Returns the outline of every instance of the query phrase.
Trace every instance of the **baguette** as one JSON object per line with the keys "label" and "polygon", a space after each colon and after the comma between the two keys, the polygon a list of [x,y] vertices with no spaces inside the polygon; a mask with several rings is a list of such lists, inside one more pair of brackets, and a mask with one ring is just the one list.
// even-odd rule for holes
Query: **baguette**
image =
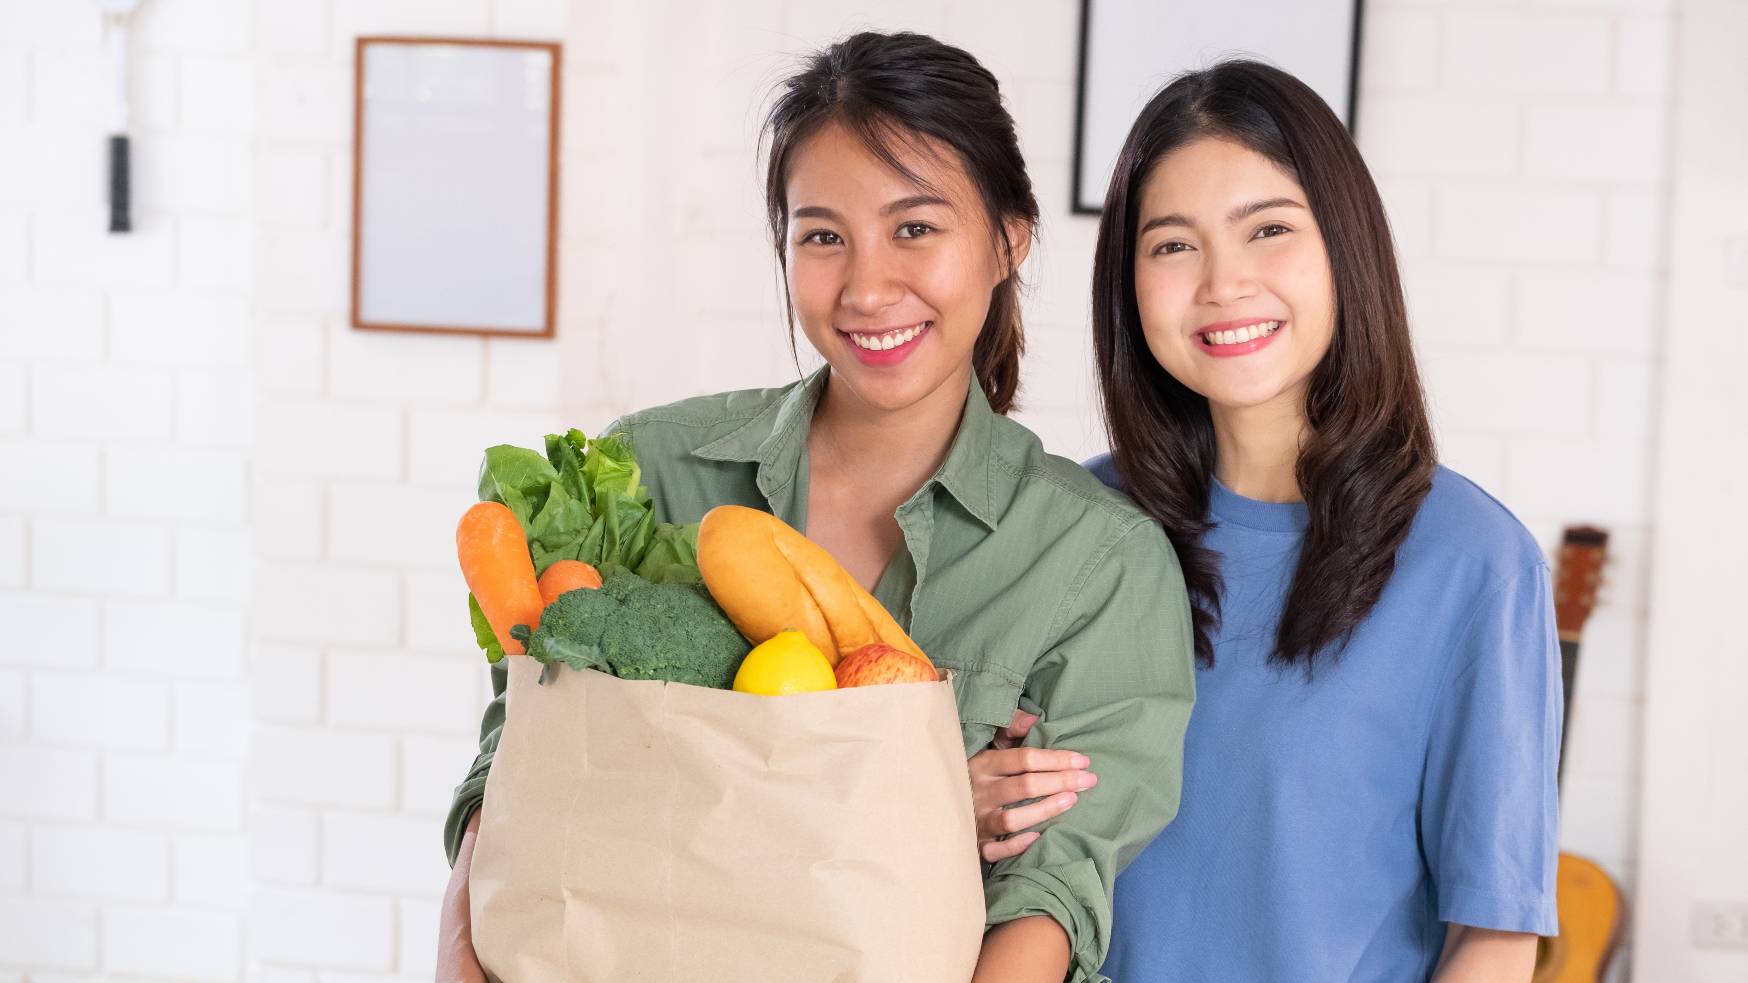
{"label": "baguette", "polygon": [[758,644],[787,629],[802,631],[835,667],[843,655],[876,641],[927,658],[889,612],[844,570],[828,552],[774,516],[751,508],[730,505],[714,508],[703,518],[698,539],[698,566],[712,597],[751,644]]}

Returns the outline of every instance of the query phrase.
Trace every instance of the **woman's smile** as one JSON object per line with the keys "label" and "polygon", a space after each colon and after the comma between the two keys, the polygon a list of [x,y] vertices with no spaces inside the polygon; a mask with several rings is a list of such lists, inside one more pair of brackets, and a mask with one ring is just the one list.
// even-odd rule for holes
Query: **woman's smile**
{"label": "woman's smile", "polygon": [[1195,339],[1203,352],[1213,357],[1226,358],[1248,355],[1263,349],[1286,327],[1286,320],[1252,319],[1221,322],[1207,326],[1195,333]]}
{"label": "woman's smile", "polygon": [[902,361],[918,348],[934,323],[931,319],[902,327],[857,331],[839,331],[860,361],[864,364],[873,367],[881,367],[894,365]]}

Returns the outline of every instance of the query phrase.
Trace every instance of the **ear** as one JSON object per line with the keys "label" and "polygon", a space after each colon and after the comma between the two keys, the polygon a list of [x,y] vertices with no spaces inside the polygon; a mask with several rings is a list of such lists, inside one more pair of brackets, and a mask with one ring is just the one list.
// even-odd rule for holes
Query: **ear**
{"label": "ear", "polygon": [[1002,280],[1016,273],[1026,260],[1033,238],[1034,225],[1031,221],[1015,218],[1006,220],[1003,226],[1012,263],[1002,272]]}

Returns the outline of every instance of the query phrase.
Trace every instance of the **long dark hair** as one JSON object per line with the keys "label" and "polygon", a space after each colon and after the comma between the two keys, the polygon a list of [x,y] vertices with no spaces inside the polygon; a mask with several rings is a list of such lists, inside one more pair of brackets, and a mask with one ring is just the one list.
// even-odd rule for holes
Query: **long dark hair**
{"label": "long dark hair", "polygon": [[1231,139],[1274,162],[1299,180],[1326,245],[1334,284],[1335,324],[1330,348],[1311,376],[1305,403],[1310,432],[1299,453],[1295,475],[1308,507],[1309,523],[1280,621],[1271,662],[1310,669],[1322,654],[1338,655],[1382,592],[1435,470],[1434,444],[1412,347],[1391,235],[1376,186],[1344,125],[1313,90],[1286,72],[1257,62],[1236,60],[1178,77],[1150,101],[1133,126],[1116,163],[1100,224],[1093,276],[1094,343],[1101,398],[1116,466],[1136,501],[1164,526],[1178,553],[1192,600],[1198,662],[1213,664],[1212,633],[1219,623],[1221,584],[1212,553],[1203,546],[1215,459],[1215,438],[1207,401],[1163,370],[1146,345],[1138,312],[1134,264],[1139,199],[1150,168],[1172,151],[1204,136]]}
{"label": "long dark hair", "polygon": [[806,139],[831,122],[842,125],[890,167],[919,185],[925,183],[899,161],[895,147],[905,146],[931,153],[930,141],[953,150],[982,199],[996,246],[1006,260],[1010,274],[993,290],[989,311],[974,347],[973,367],[994,411],[1005,414],[1015,406],[1024,341],[1019,301],[1019,280],[1005,226],[1012,220],[1023,220],[1035,228],[1039,211],[1015,132],[1013,119],[1003,104],[996,78],[969,53],[928,36],[908,32],[887,34],[864,31],[808,56],[800,70],[783,82],[765,122],[764,135],[768,141],[766,187],[768,217],[779,263],[784,264],[788,206],[786,185],[792,154]]}

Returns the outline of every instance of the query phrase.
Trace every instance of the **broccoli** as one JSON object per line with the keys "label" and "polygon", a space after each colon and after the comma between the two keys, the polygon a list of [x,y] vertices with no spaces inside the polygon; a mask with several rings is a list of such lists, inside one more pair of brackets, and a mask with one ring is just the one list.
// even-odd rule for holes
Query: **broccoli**
{"label": "broccoli", "polygon": [[574,669],[597,668],[624,679],[657,679],[727,690],[750,646],[700,585],[655,584],[619,567],[605,571],[602,588],[576,590],[563,594],[544,610],[539,627],[525,639],[528,653],[542,663],[562,662]]}

